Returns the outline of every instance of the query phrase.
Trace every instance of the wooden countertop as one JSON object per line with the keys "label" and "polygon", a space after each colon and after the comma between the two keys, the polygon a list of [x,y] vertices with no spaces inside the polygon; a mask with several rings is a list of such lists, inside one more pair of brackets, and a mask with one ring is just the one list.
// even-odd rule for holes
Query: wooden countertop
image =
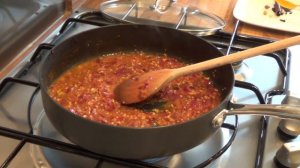
{"label": "wooden countertop", "polygon": [[[228,32],[232,32],[234,29],[237,20],[233,17],[233,10],[237,1],[238,0],[177,0],[176,3],[180,5],[190,6],[198,8],[215,14],[222,18],[226,21],[226,25],[223,31]],[[240,25],[238,30],[238,34],[245,35],[255,36],[259,37],[272,39],[276,40],[297,35],[294,33],[290,33],[282,31],[274,30],[255,26],[240,22]],[[86,2],[82,4],[84,5],[82,6],[93,9],[99,9],[99,7],[100,3],[104,1],[102,0],[86,0]],[[148,0],[143,0],[148,2],[150,1]]]}

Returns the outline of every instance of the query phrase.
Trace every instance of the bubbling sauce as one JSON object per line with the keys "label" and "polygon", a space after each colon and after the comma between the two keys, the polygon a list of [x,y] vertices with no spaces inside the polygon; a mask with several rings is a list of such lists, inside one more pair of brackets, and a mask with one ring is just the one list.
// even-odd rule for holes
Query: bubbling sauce
{"label": "bubbling sauce", "polygon": [[181,77],[174,80],[152,97],[145,101],[150,102],[162,102],[163,105],[146,110],[132,106],[121,105],[114,97],[114,88],[123,81],[131,77],[151,71],[168,68],[177,68],[188,65],[176,58],[168,56],[164,54],[150,53],[139,51],[133,51],[131,52],[119,52],[98,57],[76,65],[65,72],[54,81],[49,88],[48,93],[53,99],[66,109],[75,114],[100,123],[118,126],[133,127],[143,128],[148,127],[167,126],[185,122],[200,116],[210,111],[220,103],[221,99],[220,93],[211,80],[201,72]]}

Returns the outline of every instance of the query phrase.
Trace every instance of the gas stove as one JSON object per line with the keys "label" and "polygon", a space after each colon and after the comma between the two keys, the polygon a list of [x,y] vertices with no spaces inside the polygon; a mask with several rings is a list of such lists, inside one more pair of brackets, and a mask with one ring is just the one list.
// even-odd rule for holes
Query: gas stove
{"label": "gas stove", "polygon": [[[60,27],[51,34],[36,51],[31,53],[1,80],[0,89],[0,143],[1,151],[0,160],[3,167],[100,167],[197,167],[258,167],[270,168],[280,166],[287,166],[291,164],[285,157],[286,151],[294,158],[293,163],[299,166],[299,153],[300,139],[297,130],[290,130],[289,123],[293,123],[297,127],[300,121],[294,121],[282,120],[265,116],[255,116],[243,115],[227,117],[224,123],[217,133],[198,146],[185,152],[168,157],[150,159],[141,161],[113,158],[99,154],[93,153],[72,144],[55,130],[44,113],[43,107],[39,93],[38,77],[40,61],[44,52],[48,52],[52,46],[79,32],[113,24],[120,24],[117,20],[105,18],[100,12],[83,9],[77,12]],[[236,79],[234,91],[234,98],[237,103],[252,104],[299,104],[298,88],[295,83],[299,83],[299,77],[294,74],[298,71],[295,64],[299,64],[300,46],[295,46],[287,49],[247,59],[238,64],[234,65],[236,69]],[[218,32],[213,35],[202,37],[216,46],[225,54],[243,50],[272,42],[268,39],[237,35],[237,31],[240,21],[236,21],[236,30],[230,33]]]}

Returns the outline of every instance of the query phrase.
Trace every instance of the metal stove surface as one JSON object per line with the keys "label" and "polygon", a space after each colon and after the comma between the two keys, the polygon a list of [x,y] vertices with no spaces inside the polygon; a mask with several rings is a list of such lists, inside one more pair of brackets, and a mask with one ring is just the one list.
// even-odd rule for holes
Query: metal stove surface
{"label": "metal stove surface", "polygon": [[[236,137],[231,146],[221,157],[206,167],[240,167],[251,168],[255,166],[256,153],[260,126],[261,117],[257,116],[242,116],[239,117],[239,123]],[[27,144],[10,166],[14,167],[71,167],[120,167],[120,165],[104,162],[99,165],[96,160],[85,157],[67,153],[40,146]],[[34,89],[28,86],[16,85],[12,85],[0,98],[0,122],[2,126],[26,132],[28,131],[26,110],[29,99]],[[245,80],[257,86],[264,95],[271,90],[283,88],[283,77],[277,64],[274,59],[266,56],[258,56],[253,58],[248,59],[243,62],[243,69],[247,69],[246,76],[241,75]],[[205,160],[215,153],[225,144],[226,144],[232,133],[230,130],[221,128],[215,135],[211,137],[203,144],[183,153],[166,158],[162,158],[157,160],[147,160],[150,162],[154,162],[162,166],[173,167],[193,167]],[[35,134],[40,135],[60,140],[68,141],[56,132],[48,121],[44,114],[39,94],[34,101],[32,113],[32,120],[35,125]],[[254,93],[248,90],[239,88],[234,88],[234,95],[239,103],[259,104],[259,102]],[[0,137],[0,146],[2,151],[0,155],[0,161],[4,161],[8,154],[16,145],[18,141],[9,139],[5,137]],[[270,158],[274,157],[275,145],[269,138],[265,152],[264,168],[275,167]],[[77,24],[69,29],[71,30],[64,34],[65,38],[84,30],[95,28],[95,26]],[[39,65],[35,64],[33,67],[23,78],[31,81],[37,81]],[[276,123],[272,122],[268,127],[270,135],[267,136],[272,138]],[[24,60],[10,75],[14,74],[29,60]],[[228,117],[225,122],[235,124],[235,117]],[[45,41],[50,43],[57,34],[57,31]],[[273,148],[272,152],[269,148]]]}

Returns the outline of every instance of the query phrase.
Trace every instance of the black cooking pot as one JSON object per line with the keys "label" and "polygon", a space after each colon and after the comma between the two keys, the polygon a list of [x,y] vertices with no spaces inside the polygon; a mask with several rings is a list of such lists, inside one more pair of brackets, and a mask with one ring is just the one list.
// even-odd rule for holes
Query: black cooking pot
{"label": "black cooking pot", "polygon": [[[47,115],[51,122],[58,131],[72,142],[82,147],[97,153],[115,157],[134,159],[145,159],[170,155],[182,152],[200,144],[213,134],[214,134],[223,121],[226,115],[247,112],[253,109],[260,112],[262,108],[271,111],[277,111],[281,109],[268,106],[255,106],[235,105],[229,107],[234,81],[234,74],[231,65],[227,65],[209,70],[205,72],[215,83],[219,88],[221,92],[222,100],[220,104],[208,113],[192,120],[180,124],[168,126],[148,128],[133,128],[107,125],[92,121],[76,115],[70,112],[58,104],[49,96],[47,91],[52,82],[64,72],[74,65],[91,58],[110,53],[121,51],[126,51],[139,50],[164,53],[181,58],[188,63],[196,63],[223,55],[217,48],[200,38],[184,32],[172,29],[160,27],[141,25],[119,25],[115,26],[110,26],[89,30],[78,34],[67,39],[54,47],[44,61],[41,67],[40,80],[43,104]],[[287,108],[298,111],[294,116],[287,115],[287,117],[299,117],[299,108],[290,106]],[[239,108],[239,111],[227,112],[232,107]]]}

